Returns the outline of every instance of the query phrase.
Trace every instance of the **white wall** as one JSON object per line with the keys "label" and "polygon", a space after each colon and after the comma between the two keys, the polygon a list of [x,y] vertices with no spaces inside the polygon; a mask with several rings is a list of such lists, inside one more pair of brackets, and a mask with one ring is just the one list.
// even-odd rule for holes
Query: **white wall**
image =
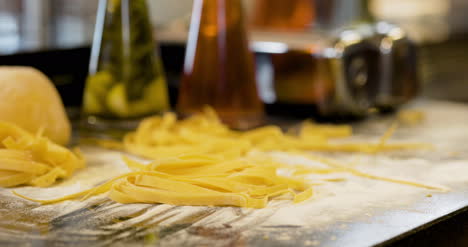
{"label": "white wall", "polygon": [[147,0],[151,11],[151,15],[154,25],[160,26],[174,21],[179,18],[184,17],[190,15],[192,6],[193,0]]}

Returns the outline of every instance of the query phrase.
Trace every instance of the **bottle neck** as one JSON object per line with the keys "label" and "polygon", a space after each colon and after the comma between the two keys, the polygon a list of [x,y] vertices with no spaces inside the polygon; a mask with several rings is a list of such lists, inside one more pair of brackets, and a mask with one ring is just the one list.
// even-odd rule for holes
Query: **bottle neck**
{"label": "bottle neck", "polygon": [[230,46],[239,46],[235,49],[248,51],[248,46],[247,33],[245,25],[241,0],[195,0],[193,7],[192,17],[187,46],[185,65],[185,71],[191,71],[195,63],[195,59],[200,49],[204,49],[208,47],[213,50],[226,49],[231,49]]}
{"label": "bottle neck", "polygon": [[358,11],[359,11],[357,20],[355,21],[362,23],[368,23],[373,22],[375,21],[375,17],[372,14],[370,10],[370,5],[371,1],[369,0],[358,0],[359,7]]}
{"label": "bottle neck", "polygon": [[242,18],[242,7],[241,0],[195,0],[194,4],[195,8],[194,10],[194,14],[198,15],[197,18],[201,18],[202,24],[214,24],[218,26],[228,25],[230,23],[237,21]]}

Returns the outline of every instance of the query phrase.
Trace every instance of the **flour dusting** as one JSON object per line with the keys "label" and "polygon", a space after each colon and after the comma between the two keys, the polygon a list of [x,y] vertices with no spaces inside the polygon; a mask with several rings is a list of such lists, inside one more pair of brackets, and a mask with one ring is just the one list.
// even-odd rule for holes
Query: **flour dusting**
{"label": "flour dusting", "polygon": [[[72,200],[50,205],[41,205],[13,196],[12,191],[37,199],[54,199],[88,189],[129,171],[121,158],[122,153],[93,147],[81,147],[89,166],[77,172],[73,177],[48,188],[25,187],[10,189],[0,189],[0,216],[2,220],[0,237],[22,239],[25,232],[43,234],[53,229],[52,239],[61,239],[65,242],[77,237],[86,241],[112,235],[112,244],[127,238],[143,239],[148,235],[158,239],[163,236],[159,245],[180,246],[188,239],[200,245],[221,246],[235,245],[235,241],[251,236],[262,236],[263,241],[277,240],[281,243],[290,243],[295,240],[299,230],[309,229],[311,233],[324,232],[331,227],[336,231],[345,232],[357,222],[374,221],[389,212],[411,212],[422,216],[433,214],[433,204],[451,196],[457,199],[458,205],[447,207],[447,214],[459,207],[468,205],[468,197],[459,195],[468,192],[468,149],[465,144],[468,139],[468,107],[455,104],[434,102],[424,109],[425,121],[418,126],[400,127],[390,142],[421,142],[433,144],[434,149],[398,151],[374,155],[333,153],[313,153],[316,155],[334,159],[344,165],[360,171],[379,176],[450,188],[447,193],[406,185],[360,177],[345,172],[312,175],[308,177],[314,185],[314,195],[310,200],[297,204],[279,200],[272,201],[267,208],[258,210],[227,207],[177,207],[159,204],[120,204],[109,201],[105,194],[90,198],[84,201]],[[370,120],[357,126],[356,140],[377,141],[394,120],[394,118]],[[299,164],[317,168],[329,168],[324,164],[303,157],[274,151],[270,155],[276,160],[290,164]],[[318,246],[332,242],[339,246],[341,236],[321,238],[314,235],[300,243],[304,246]],[[283,227],[292,229],[281,234]],[[160,235],[153,235],[157,228]],[[276,235],[272,229],[280,229]],[[218,238],[208,238],[213,235]]]}

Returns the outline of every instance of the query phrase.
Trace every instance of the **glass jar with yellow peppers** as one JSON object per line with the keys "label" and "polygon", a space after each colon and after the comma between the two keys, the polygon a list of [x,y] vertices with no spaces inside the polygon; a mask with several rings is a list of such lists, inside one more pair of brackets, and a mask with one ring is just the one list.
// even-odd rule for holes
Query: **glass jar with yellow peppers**
{"label": "glass jar with yellow peppers", "polygon": [[89,124],[94,124],[103,122],[112,124],[121,121],[137,120],[145,116],[165,111],[169,108],[167,87],[161,59],[155,49],[156,43],[153,37],[153,31],[150,21],[146,0],[100,0],[90,63],[90,73],[86,83],[83,107],[83,112]]}

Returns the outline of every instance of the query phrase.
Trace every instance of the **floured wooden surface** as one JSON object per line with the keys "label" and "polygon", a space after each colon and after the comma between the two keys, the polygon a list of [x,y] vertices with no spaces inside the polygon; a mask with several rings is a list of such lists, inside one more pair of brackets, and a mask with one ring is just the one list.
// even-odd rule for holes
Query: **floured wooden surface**
{"label": "floured wooden surface", "polygon": [[[325,155],[346,162],[356,162],[356,168],[379,175],[404,179],[451,188],[451,192],[443,193],[397,184],[354,177],[347,174],[334,174],[314,179],[344,179],[343,181],[330,183],[315,187],[316,195],[309,201],[295,205],[285,201],[273,201],[268,208],[259,210],[224,207],[183,207],[141,204],[124,205],[111,202],[103,196],[93,197],[86,201],[67,201],[59,204],[43,206],[15,197],[10,190],[0,189],[0,246],[49,246],[54,245],[89,246],[247,246],[365,246],[380,243],[468,205],[468,106],[441,102],[423,102],[412,106],[425,112],[426,119],[422,124],[412,127],[400,127],[392,141],[416,142],[427,142],[436,145],[434,150],[403,151],[372,156],[357,154],[329,154]],[[54,198],[88,188],[127,171],[120,157],[120,153],[96,148],[82,147],[89,163],[87,169],[79,172],[72,178],[52,188],[45,189],[31,188],[15,188],[19,192],[36,198],[47,199]],[[359,124],[356,128],[358,135],[355,139],[376,140],[388,127],[395,117],[386,117]],[[305,162],[301,157],[290,156],[283,153],[272,153],[279,159],[290,162],[300,161]],[[309,162],[313,167],[322,165]]]}

